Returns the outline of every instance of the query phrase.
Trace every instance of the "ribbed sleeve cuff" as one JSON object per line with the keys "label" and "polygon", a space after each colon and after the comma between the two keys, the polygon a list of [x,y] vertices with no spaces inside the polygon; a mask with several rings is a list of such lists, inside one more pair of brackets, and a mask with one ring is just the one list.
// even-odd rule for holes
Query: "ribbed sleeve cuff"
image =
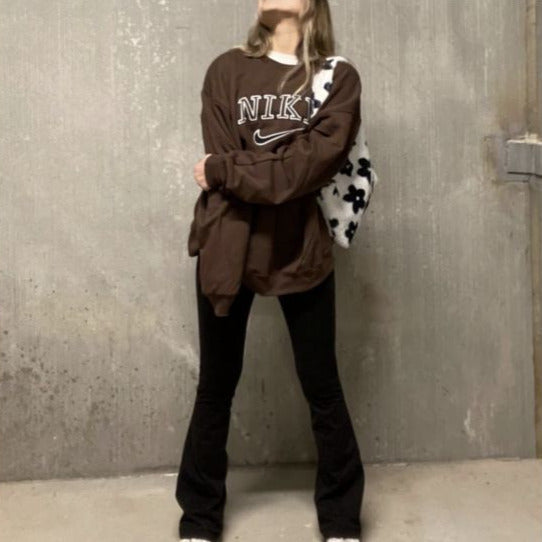
{"label": "ribbed sleeve cuff", "polygon": [[225,184],[226,168],[225,161],[225,157],[219,154],[212,154],[205,160],[204,167],[204,171],[207,182],[210,188],[219,189]]}

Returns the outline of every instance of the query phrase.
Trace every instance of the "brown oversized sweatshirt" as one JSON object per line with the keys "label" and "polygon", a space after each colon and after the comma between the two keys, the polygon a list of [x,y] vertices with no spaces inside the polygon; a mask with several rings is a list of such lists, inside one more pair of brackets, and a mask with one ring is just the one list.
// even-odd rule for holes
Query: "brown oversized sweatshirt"
{"label": "brown oversized sweatshirt", "polygon": [[301,94],[292,94],[304,79],[305,71],[303,67],[288,81],[281,93],[277,95],[277,85],[282,75],[293,67],[288,62],[295,57],[272,51],[261,58],[249,58],[240,48],[234,47],[215,57],[206,72],[201,93],[202,106],[200,115],[205,153],[212,153],[205,162],[205,175],[211,190],[202,190],[196,202],[188,239],[188,254],[199,258],[198,267],[202,290],[211,302],[216,316],[227,316],[241,283],[264,295],[275,295],[307,290],[322,281],[333,269],[333,243],[315,196],[319,188],[327,184],[344,163],[356,136],[361,122],[360,104],[361,80],[356,68],[348,62],[337,63],[329,96],[313,117],[310,111],[314,104],[310,87]]}

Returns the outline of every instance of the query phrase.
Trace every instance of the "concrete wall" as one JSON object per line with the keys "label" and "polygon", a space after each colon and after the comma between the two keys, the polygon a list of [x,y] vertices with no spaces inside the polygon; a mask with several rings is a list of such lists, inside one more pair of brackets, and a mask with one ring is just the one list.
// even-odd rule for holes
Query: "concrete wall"
{"label": "concrete wall", "polygon": [[[0,479],[13,479],[116,474],[154,468],[177,468],[194,397],[198,371],[198,343],[194,285],[195,260],[187,257],[186,238],[198,189],[192,177],[193,165],[203,154],[199,124],[199,93],[206,66],[217,54],[241,40],[254,17],[256,1],[92,0],[0,0],[0,432]],[[486,135],[523,132],[525,125],[525,2],[504,0],[444,1],[331,1],[339,52],[354,58],[363,78],[364,114],[374,163],[381,180],[358,239],[348,252],[336,247],[338,361],[364,461],[370,462],[534,455],[531,301],[527,186],[498,183],[484,143]],[[276,298],[256,296],[249,324],[244,372],[235,398],[228,446],[231,464],[315,460],[308,409],[295,373],[286,327]]]}

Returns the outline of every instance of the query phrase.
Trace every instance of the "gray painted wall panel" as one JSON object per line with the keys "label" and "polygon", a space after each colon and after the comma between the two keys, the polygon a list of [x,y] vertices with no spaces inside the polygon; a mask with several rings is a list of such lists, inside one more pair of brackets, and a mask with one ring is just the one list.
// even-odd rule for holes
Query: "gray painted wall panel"
{"label": "gray painted wall panel", "polygon": [[[0,479],[12,479],[111,474],[177,466],[195,394],[199,352],[194,287],[195,260],[187,257],[186,238],[198,189],[192,177],[193,165],[203,154],[199,121],[199,91],[206,66],[218,53],[241,41],[254,16],[255,2],[122,1],[0,0],[0,279]],[[356,242],[349,252],[336,247],[337,313],[337,352],[346,395],[365,461],[420,460],[534,455],[531,305],[527,186],[498,183],[484,141],[492,133],[518,133],[525,129],[525,4],[503,0],[373,1],[332,3],[339,52],[355,60],[363,81],[363,109],[372,155],[381,181]],[[234,402],[228,450],[232,464],[315,460],[309,413],[296,377],[287,330],[276,298],[256,296],[249,324],[244,370]]]}

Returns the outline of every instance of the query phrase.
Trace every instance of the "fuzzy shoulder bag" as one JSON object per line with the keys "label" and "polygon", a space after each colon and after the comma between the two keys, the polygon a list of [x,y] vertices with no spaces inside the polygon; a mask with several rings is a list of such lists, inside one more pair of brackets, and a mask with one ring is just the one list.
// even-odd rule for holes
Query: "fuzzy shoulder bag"
{"label": "fuzzy shoulder bag", "polygon": [[[374,188],[379,179],[371,165],[364,127],[365,123],[362,121],[356,138],[345,163],[333,177],[329,184],[319,189],[316,197],[326,221],[329,234],[338,245],[344,248],[349,248],[362,217],[368,206]],[[336,55],[327,57],[324,66],[313,76],[312,95],[315,105],[312,111],[313,117],[327,98],[335,67],[339,61],[349,62],[346,58]]]}

